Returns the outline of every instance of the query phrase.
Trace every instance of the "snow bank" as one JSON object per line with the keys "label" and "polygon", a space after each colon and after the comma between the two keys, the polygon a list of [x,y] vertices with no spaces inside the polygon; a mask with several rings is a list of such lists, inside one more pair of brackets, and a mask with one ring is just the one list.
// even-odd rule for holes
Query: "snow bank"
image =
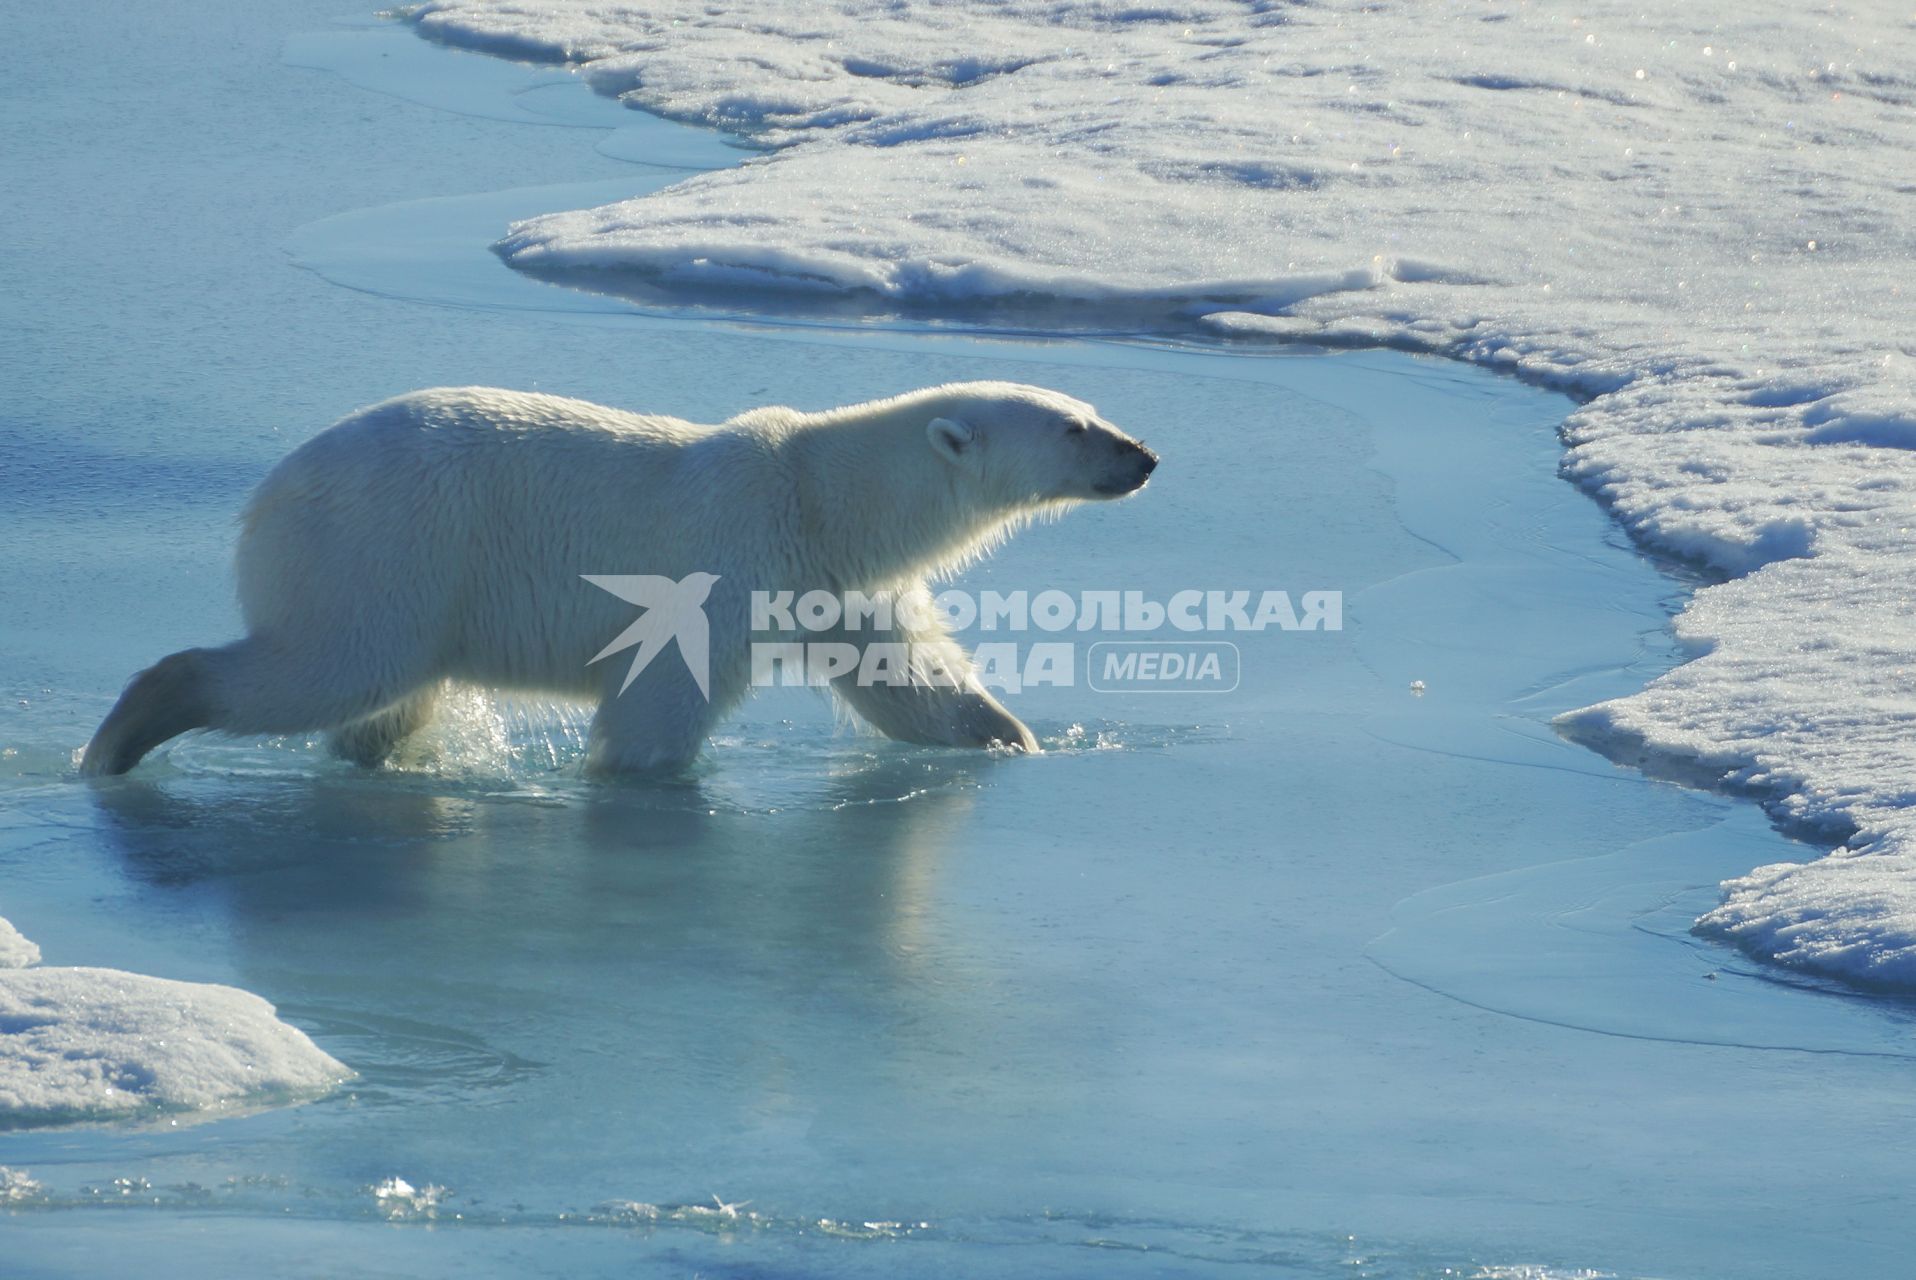
{"label": "snow bank", "polygon": [[484,50],[580,63],[595,87],[662,114],[757,134],[772,153],[631,202],[519,222],[499,246],[511,264],[536,272],[603,271],[678,287],[778,289],[935,308],[1042,296],[1109,313],[1118,303],[1234,336],[1398,345],[1470,359],[1594,398],[1568,421],[1566,469],[1641,539],[1740,577],[1699,593],[1679,627],[1708,654],[1631,697],[1568,717],[1570,732],[1765,789],[1791,817],[1851,841],[1839,857],[1736,880],[1704,924],[1776,959],[1867,979],[1916,984],[1916,703],[1909,589],[1916,539],[1916,342],[1911,333],[1916,187],[1916,20],[1905,8],[1767,4],[1373,5],[1364,0],[896,4],[892,0],[617,7],[576,0],[442,0],[414,14],[422,34]]}
{"label": "snow bank", "polygon": [[155,1112],[238,1108],[321,1093],[352,1074],[297,1030],[277,1020],[273,1006],[255,995],[229,987],[173,981],[107,969],[34,966],[39,950],[0,919],[0,1129],[29,1125],[134,1117]]}
{"label": "snow bank", "polygon": [[39,947],[24,937],[5,918],[0,918],[0,970],[24,968],[38,963],[41,957]]}

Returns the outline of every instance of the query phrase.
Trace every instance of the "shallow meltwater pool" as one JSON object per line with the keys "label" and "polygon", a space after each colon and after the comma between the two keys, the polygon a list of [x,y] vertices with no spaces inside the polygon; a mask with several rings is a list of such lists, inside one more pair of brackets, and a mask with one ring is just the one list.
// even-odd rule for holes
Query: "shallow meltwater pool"
{"label": "shallow meltwater pool", "polygon": [[[1071,338],[671,314],[517,277],[486,250],[509,218],[642,191],[739,156],[722,141],[599,102],[563,74],[434,48],[393,25],[316,23],[293,4],[40,9],[20,16],[7,161],[16,249],[0,265],[12,336],[1,411],[0,911],[56,965],[98,965],[255,991],[357,1076],[305,1105],[211,1119],[0,1131],[0,1272],[8,1276],[409,1275],[1716,1277],[1892,1274],[1907,1256],[1915,1173],[1900,1141],[1916,1111],[1907,1006],[1805,986],[1687,932],[1724,876],[1801,854],[1748,804],[1641,778],[1555,736],[1552,715],[1631,690],[1680,659],[1666,625],[1686,582],[1635,553],[1598,507],[1554,474],[1563,399],[1459,366],[1385,353],[1277,355],[1110,334]],[[821,409],[947,380],[1038,382],[1086,399],[1164,455],[1148,491],[1029,529],[954,582],[969,591],[1168,601],[1178,592],[1336,593],[1340,625],[1231,631],[1230,678],[1208,687],[1105,676],[1094,648],[1142,638],[1093,625],[1018,637],[1068,646],[1075,677],[1005,695],[1047,749],[1029,760],[910,748],[852,731],[810,690],[769,689],[723,726],[690,777],[649,786],[587,783],[577,709],[465,695],[401,767],[359,772],[305,741],[182,740],[124,780],[81,783],[72,760],[128,675],[167,652],[238,635],[228,567],[234,516],[252,484],[289,448],[353,407],[422,385],[492,383],[713,421],[767,402]],[[66,47],[89,24],[123,33],[77,64]]]}

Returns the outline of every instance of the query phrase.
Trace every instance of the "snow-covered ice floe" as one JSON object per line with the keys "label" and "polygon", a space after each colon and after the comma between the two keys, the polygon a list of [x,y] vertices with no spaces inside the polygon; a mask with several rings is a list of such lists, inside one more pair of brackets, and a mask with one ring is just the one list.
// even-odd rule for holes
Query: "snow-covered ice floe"
{"label": "snow-covered ice floe", "polygon": [[232,987],[176,981],[102,968],[37,966],[40,950],[0,918],[0,1129],[59,1123],[135,1118],[173,1112],[228,1112],[319,1095],[353,1073],[278,1018],[271,1003]]}
{"label": "snow-covered ice floe", "polygon": [[1701,925],[1771,958],[1859,980],[1916,985],[1916,641],[1909,586],[1916,548],[1915,218],[1916,20],[1905,7],[1758,4],[1372,5],[1366,0],[1178,0],[1146,7],[1054,0],[937,4],[866,0],[605,6],[586,0],[440,0],[411,14],[425,36],[503,55],[576,63],[593,86],[653,112],[747,133],[772,149],[752,162],[601,209],[552,213],[512,225],[498,250],[520,269],[695,289],[771,289],[897,308],[1040,301],[1195,325],[1227,337],[1393,345],[1473,359],[1589,398],[1565,425],[1566,469],[1644,542],[1713,567],[1734,580],[1699,591],[1677,626],[1703,655],[1632,696],[1566,716],[1564,730],[1615,755],[1759,790],[1779,815],[1845,843],[1835,856],[1736,879]]}
{"label": "snow-covered ice floe", "polygon": [[0,970],[22,969],[36,964],[42,959],[39,947],[26,938],[7,920],[0,918]]}

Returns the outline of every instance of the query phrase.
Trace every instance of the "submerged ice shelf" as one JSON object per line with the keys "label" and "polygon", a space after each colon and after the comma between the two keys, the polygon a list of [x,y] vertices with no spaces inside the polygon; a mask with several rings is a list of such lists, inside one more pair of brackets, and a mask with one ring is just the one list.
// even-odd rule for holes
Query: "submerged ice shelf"
{"label": "submerged ice shelf", "polygon": [[1368,945],[1368,954],[1387,970],[1443,994],[1489,1010],[1613,1035],[1673,1040],[1691,1044],[1916,1058],[1916,1007],[1890,1006],[1832,991],[1810,1000],[1779,999],[1776,973],[1696,938],[1690,923],[1715,898],[1718,882],[1740,874],[1771,842],[1760,810],[1726,801],[1720,825],[1655,837],[1608,856],[1532,867],[1429,889],[1396,905],[1390,931]]}

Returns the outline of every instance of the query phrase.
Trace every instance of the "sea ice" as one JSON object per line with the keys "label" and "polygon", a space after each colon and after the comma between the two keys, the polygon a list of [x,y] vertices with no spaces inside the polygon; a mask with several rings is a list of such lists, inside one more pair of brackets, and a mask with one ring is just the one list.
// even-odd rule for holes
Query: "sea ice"
{"label": "sea ice", "polygon": [[0,917],[0,970],[25,968],[38,963],[41,957],[39,947],[20,934],[9,921]]}
{"label": "sea ice", "polygon": [[0,919],[0,1127],[135,1117],[159,1112],[233,1109],[321,1093],[352,1073],[317,1047],[301,1032],[277,1019],[273,1006],[257,996],[226,986],[181,982],[102,968],[37,966],[38,949]]}
{"label": "sea ice", "polygon": [[879,307],[1044,299],[1196,325],[1229,337],[1395,345],[1473,360],[1591,398],[1565,425],[1566,470],[1641,540],[1734,577],[1699,591],[1678,626],[1704,656],[1629,697],[1570,716],[1566,730],[1598,746],[1762,790],[1781,814],[1847,843],[1833,860],[1773,867],[1728,884],[1726,904],[1701,922],[1763,955],[1849,977],[1916,983],[1916,702],[1908,588],[1916,546],[1916,380],[1906,265],[1916,254],[1908,158],[1916,148],[1916,87],[1905,11],[1768,5],[1376,6],[1357,0],[1255,5],[1195,0],[1148,8],[1025,0],[1002,4],[778,3],[617,7],[576,0],[438,0],[413,15],[423,35],[496,53],[577,63],[594,87],[654,112],[751,134],[770,154],[633,200],[514,223],[498,247],[511,264],[535,272],[591,270],[674,287],[835,295]]}

